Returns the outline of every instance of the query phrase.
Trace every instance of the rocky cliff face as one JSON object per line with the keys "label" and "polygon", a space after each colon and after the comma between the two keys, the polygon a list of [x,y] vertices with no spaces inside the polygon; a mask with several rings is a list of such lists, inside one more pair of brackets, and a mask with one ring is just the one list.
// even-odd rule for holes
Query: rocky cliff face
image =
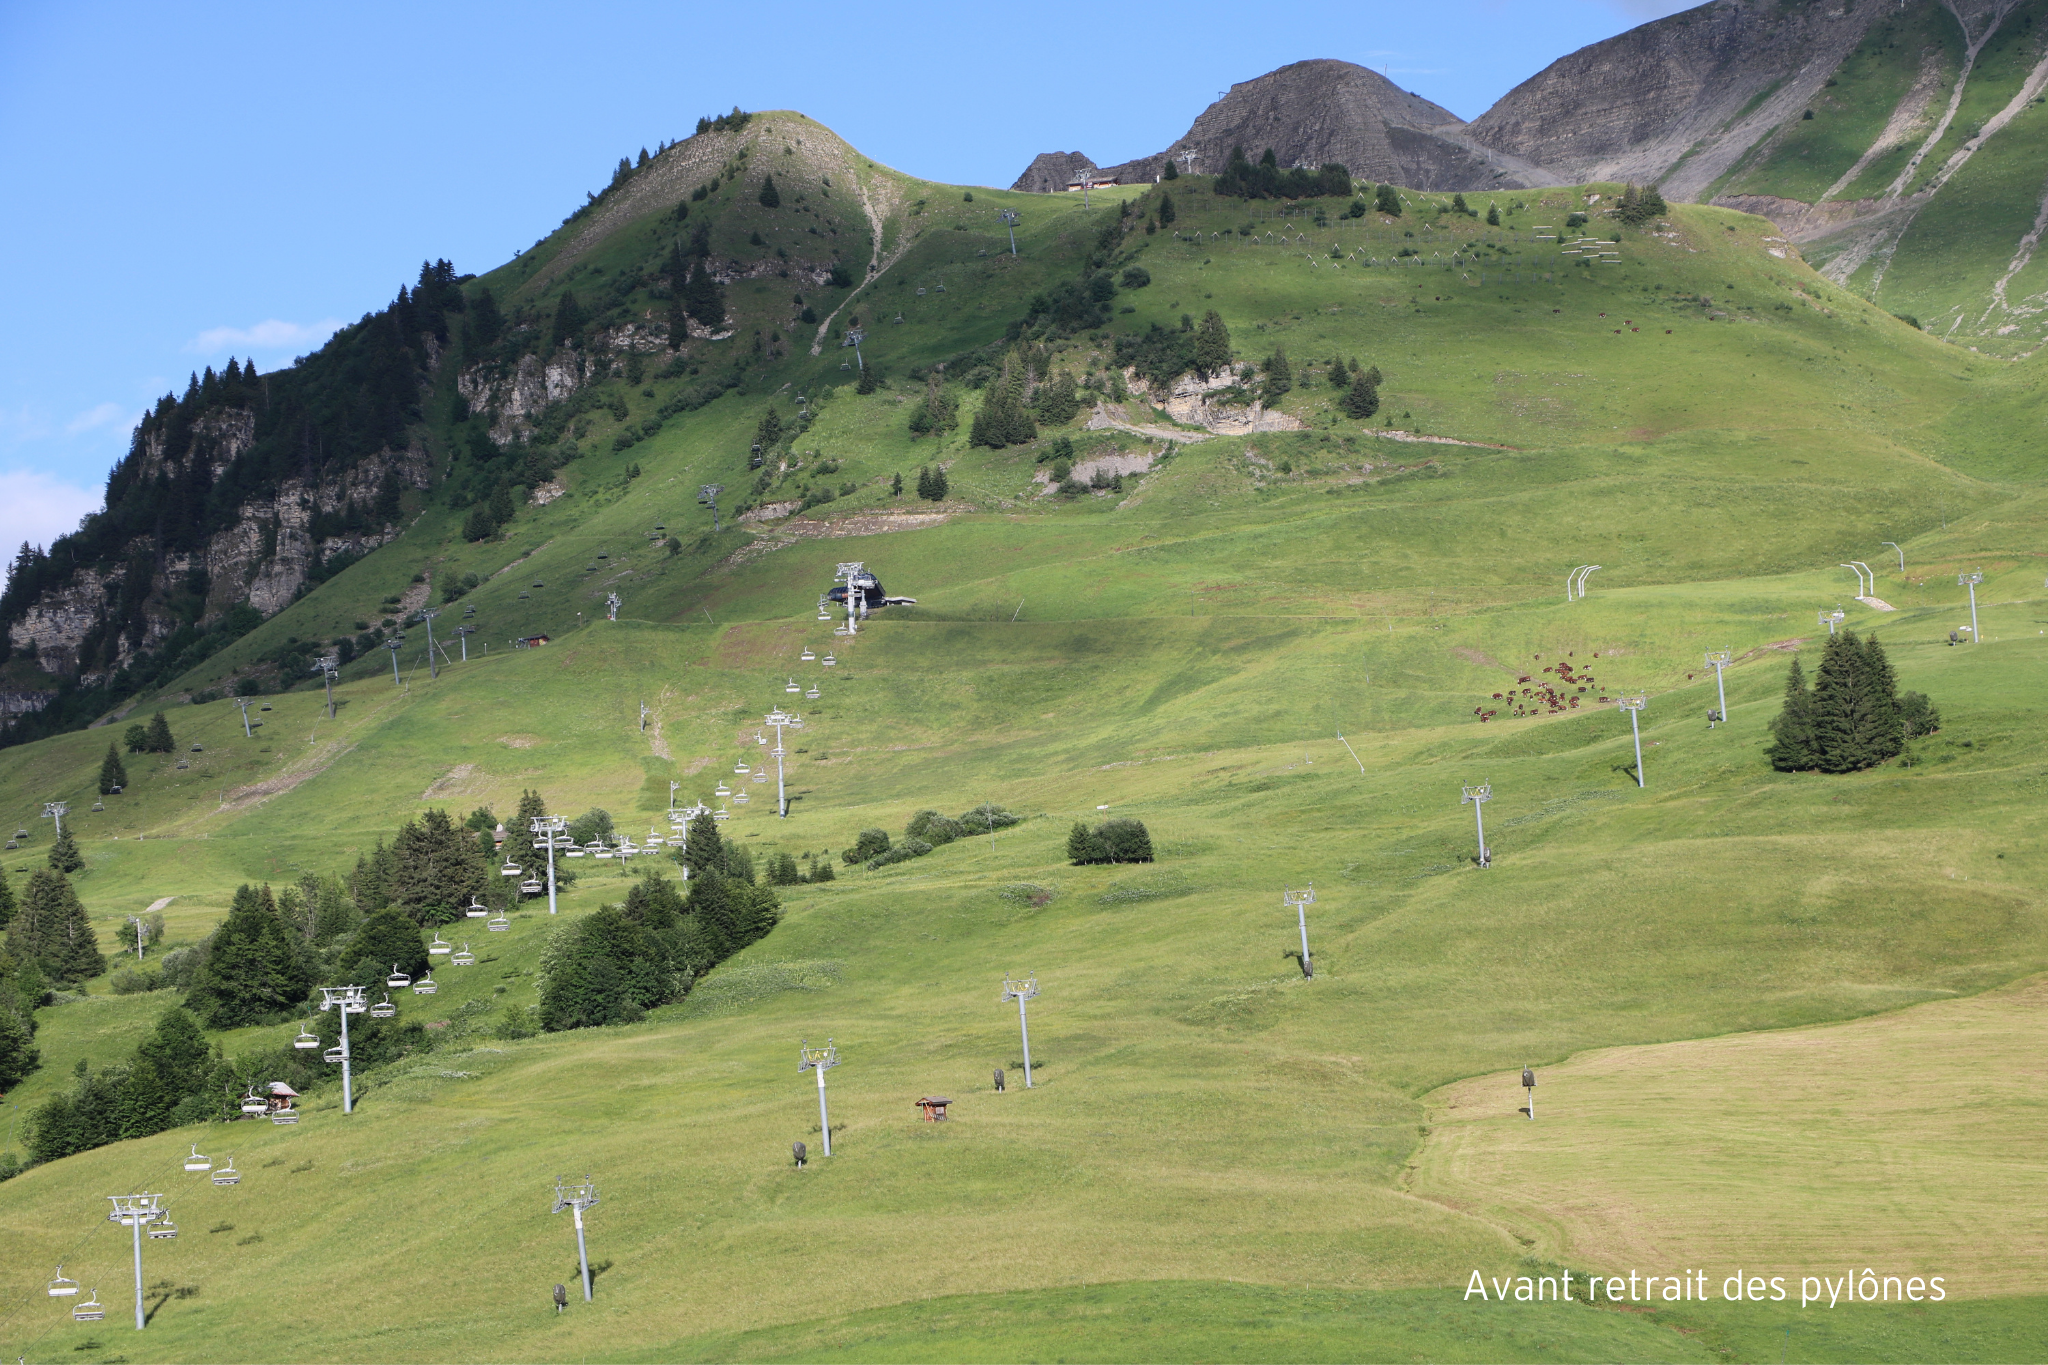
{"label": "rocky cliff face", "polygon": [[[1501,156],[1467,135],[1465,123],[1449,111],[1395,85],[1380,74],[1346,61],[1318,59],[1296,63],[1235,86],[1198,116],[1187,133],[1161,152],[1102,169],[1127,183],[1147,183],[1159,177],[1169,159],[1196,173],[1220,172],[1236,146],[1255,160],[1270,146],[1282,166],[1342,164],[1357,178],[1431,190],[1517,188],[1561,182],[1525,158]],[[1079,153],[1046,153],[1038,157],[1013,189],[1062,189]]]}
{"label": "rocky cliff face", "polygon": [[1095,162],[1080,151],[1070,152],[1049,152],[1039,154],[1011,186],[1012,190],[1039,193],[1062,192],[1081,172],[1096,170]]}
{"label": "rocky cliff face", "polygon": [[[42,594],[8,629],[15,649],[32,648],[41,667],[49,674],[78,677],[87,684],[103,681],[107,671],[97,667],[79,672],[80,645],[105,629],[110,607],[130,591],[130,575],[144,573],[150,581],[134,588],[146,600],[143,631],[122,633],[115,647],[114,667],[124,666],[169,637],[184,621],[169,609],[169,599],[200,570],[207,584],[204,619],[211,619],[244,602],[267,618],[293,601],[315,561],[342,552],[361,553],[396,535],[397,526],[316,538],[310,533],[314,515],[374,504],[388,474],[403,487],[425,489],[429,483],[428,453],[418,446],[399,451],[387,451],[350,467],[341,477],[321,484],[297,479],[283,481],[275,495],[246,500],[235,523],[209,537],[202,552],[152,557],[145,541],[125,563],[79,566],[69,581]],[[247,449],[254,432],[253,414],[233,408],[200,418],[216,475]],[[145,449],[145,459],[161,460],[162,452]]]}

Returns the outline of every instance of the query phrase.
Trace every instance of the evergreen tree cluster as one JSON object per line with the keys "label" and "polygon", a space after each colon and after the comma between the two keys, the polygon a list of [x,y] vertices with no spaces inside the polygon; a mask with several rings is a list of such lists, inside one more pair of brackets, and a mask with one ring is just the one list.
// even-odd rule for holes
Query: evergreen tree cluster
{"label": "evergreen tree cluster", "polygon": [[724,839],[710,816],[699,816],[690,826],[682,860],[690,870],[686,896],[659,873],[646,872],[621,905],[604,907],[579,922],[559,926],[543,954],[539,1023],[549,1031],[637,1021],[648,1010],[682,997],[696,978],[771,930],[780,918],[780,902],[770,887],[755,884],[751,854]]}
{"label": "evergreen tree cluster", "polygon": [[1669,208],[1655,184],[1640,188],[1632,182],[1627,184],[1621,197],[1612,211],[1612,216],[1628,226],[1639,227],[1666,215]]}
{"label": "evergreen tree cluster", "polygon": [[1815,771],[1837,774],[1867,769],[1900,755],[1909,736],[1930,733],[1940,725],[1939,714],[1923,693],[1897,693],[1894,673],[1875,635],[1861,641],[1853,631],[1829,637],[1810,690],[1800,661],[1795,657],[1789,667],[1783,708],[1772,724],[1773,741],[1767,755],[1778,771]]}
{"label": "evergreen tree cluster", "polygon": [[1392,184],[1381,184],[1376,187],[1374,195],[1374,210],[1386,216],[1398,218],[1402,216],[1403,208],[1398,190]]}
{"label": "evergreen tree cluster", "polygon": [[1084,822],[1076,822],[1067,839],[1067,856],[1074,865],[1153,862],[1154,856],[1149,833],[1142,822],[1127,817],[1103,821],[1092,828]]}
{"label": "evergreen tree cluster", "polygon": [[1014,351],[1006,356],[1000,377],[988,386],[982,404],[970,428],[970,444],[995,449],[1028,442],[1036,438],[1039,431],[1025,400],[1030,378],[1028,367]]}
{"label": "evergreen tree cluster", "polygon": [[[1376,366],[1360,370],[1354,360],[1347,385],[1340,399],[1340,407],[1347,416],[1355,420],[1366,420],[1375,415],[1380,407],[1379,387],[1383,377]],[[1333,364],[1333,383],[1339,382],[1336,376],[1342,373],[1341,360]]]}
{"label": "evergreen tree cluster", "polygon": [[129,725],[124,733],[124,743],[129,753],[170,753],[175,751],[176,743],[164,712],[159,709],[146,725],[138,723]]}
{"label": "evergreen tree cluster", "polygon": [[918,498],[935,501],[943,501],[948,495],[949,485],[946,473],[943,467],[935,468],[920,466],[916,489]]}
{"label": "evergreen tree cluster", "polygon": [[[0,946],[0,1094],[5,1094],[40,1065],[40,1054],[33,1042],[37,1027],[34,1013],[50,993],[35,953],[22,954],[21,946],[11,934]],[[0,928],[9,927],[20,908],[2,870],[0,873]]]}
{"label": "evergreen tree cluster", "polygon": [[1276,405],[1293,386],[1292,368],[1283,347],[1276,347],[1262,370],[1260,393],[1261,402],[1268,407]]}
{"label": "evergreen tree cluster", "polygon": [[205,956],[194,973],[185,1004],[211,1028],[230,1029],[271,1020],[287,1013],[306,999],[313,982],[315,963],[287,927],[269,886],[241,885],[233,896],[228,916],[207,940]]}
{"label": "evergreen tree cluster", "polygon": [[1336,163],[1326,163],[1316,170],[1297,168],[1280,170],[1274,150],[1268,147],[1257,163],[1250,162],[1242,147],[1234,147],[1223,172],[1217,176],[1214,186],[1215,194],[1246,199],[1295,199],[1325,197],[1351,197],[1353,185],[1348,168]]}
{"label": "evergreen tree cluster", "polygon": [[943,365],[935,365],[927,377],[927,389],[923,400],[914,407],[908,425],[913,435],[942,434],[955,428],[958,424],[957,401],[945,392],[943,385]]}

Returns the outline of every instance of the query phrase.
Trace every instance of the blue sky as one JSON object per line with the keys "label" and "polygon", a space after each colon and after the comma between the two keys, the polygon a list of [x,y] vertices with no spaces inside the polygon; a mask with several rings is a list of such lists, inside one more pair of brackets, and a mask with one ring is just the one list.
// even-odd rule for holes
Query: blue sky
{"label": "blue sky", "polygon": [[985,5],[530,4],[181,5],[0,0],[0,173],[9,190],[0,232],[11,300],[0,335],[0,556],[24,539],[46,544],[90,510],[141,409],[196,369],[240,354],[271,370],[316,347],[337,324],[384,305],[426,258],[448,257],[463,272],[490,268],[552,228],[628,154],[689,133],[698,116],[734,107],[802,109],[881,161],[934,180],[1007,185],[1040,150],[1081,150],[1105,165],[1166,146],[1224,88],[1295,60],[1330,56],[1371,66],[1468,120],[1557,56],[1687,5],[1656,0],[1481,0],[1460,10],[1368,0],[1347,5],[1040,3]]}

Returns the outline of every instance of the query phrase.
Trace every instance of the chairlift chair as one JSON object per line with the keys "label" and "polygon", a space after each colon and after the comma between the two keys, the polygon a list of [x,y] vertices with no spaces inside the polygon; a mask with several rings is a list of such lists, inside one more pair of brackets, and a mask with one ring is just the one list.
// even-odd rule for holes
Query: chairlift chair
{"label": "chairlift chair", "polygon": [[501,875],[508,877],[515,877],[520,875],[521,870],[520,866],[508,860],[500,869]]}
{"label": "chairlift chair", "polygon": [[745,791],[739,791],[732,796],[732,800],[734,804],[739,805],[747,804],[751,798]]}
{"label": "chairlift chair", "polygon": [[269,1116],[274,1125],[295,1125],[299,1120],[299,1115],[295,1108],[285,1108],[270,1112]]}
{"label": "chairlift chair", "polygon": [[814,683],[805,693],[806,699],[813,700],[818,699],[821,695],[820,689]]}
{"label": "chairlift chair", "polygon": [[[240,1103],[240,1109],[244,1114],[257,1115],[265,1113],[268,1109],[267,1103],[255,1094],[252,1088],[249,1093],[245,1095]],[[317,1046],[316,1038],[313,1046]]]}
{"label": "chairlift chair", "polygon": [[175,1224],[167,1219],[148,1224],[147,1235],[154,1240],[167,1240],[177,1238],[178,1230]]}
{"label": "chairlift chair", "polygon": [[[75,1321],[85,1322],[102,1321],[105,1317],[104,1307],[97,1301],[97,1292],[95,1288],[94,1294],[75,1308],[72,1314]],[[51,1293],[56,1294],[58,1290],[52,1288]],[[76,1286],[69,1292],[76,1293]]]}
{"label": "chairlift chair", "polygon": [[545,888],[537,878],[520,883],[520,893],[527,895],[539,895]]}
{"label": "chairlift chair", "polygon": [[810,648],[806,646],[800,655],[800,661],[811,661],[817,657]]}
{"label": "chairlift chair", "polygon": [[19,846],[17,842],[10,840],[5,845],[5,849],[11,851],[16,850]]}
{"label": "chairlift chair", "polygon": [[829,653],[821,661],[823,667],[831,667],[836,666],[837,660],[833,654]]}
{"label": "chairlift chair", "polygon": [[730,812],[724,809],[720,809],[711,813],[714,821],[724,821],[730,819]]}
{"label": "chairlift chair", "polygon": [[258,708],[262,711],[269,711],[273,709],[272,704],[265,702]]}
{"label": "chairlift chair", "polygon": [[614,852],[609,849],[600,848],[595,852],[594,856],[601,859],[609,859],[615,856]]}
{"label": "chairlift chair", "polygon": [[580,847],[571,846],[566,852],[565,856],[571,858],[580,858],[586,856],[586,851]]}
{"label": "chairlift chair", "polygon": [[800,685],[796,683],[792,675],[787,682],[785,689],[786,693],[799,693],[802,689]]}
{"label": "chairlift chair", "polygon": [[190,766],[188,761],[181,759],[175,764],[175,768],[179,770],[187,770]]}
{"label": "chairlift chair", "polygon": [[509,916],[501,912],[487,921],[486,926],[487,930],[494,932],[500,932],[508,930],[510,926]]}
{"label": "chairlift chair", "polygon": [[90,808],[94,812],[99,812],[104,811],[104,802],[96,799]]}
{"label": "chairlift chair", "polygon": [[390,1001],[388,991],[383,1000],[370,1007],[368,1012],[371,1017],[380,1019],[395,1017],[397,1007]]}
{"label": "chairlift chair", "polygon": [[63,1268],[61,1264],[57,1268],[57,1276],[49,1283],[48,1294],[53,1297],[75,1296],[80,1290],[78,1283],[64,1276],[62,1272]]}
{"label": "chairlift chair", "polygon": [[339,1044],[326,1050],[323,1054],[324,1060],[330,1064],[340,1064],[347,1059],[347,1054]]}
{"label": "chairlift chair", "polygon": [[597,853],[602,851],[604,846],[601,840],[594,839],[585,845],[583,851],[586,853]]}
{"label": "chairlift chair", "polygon": [[26,839],[28,836],[28,832],[25,828],[18,828],[16,836],[17,839]]}
{"label": "chairlift chair", "polygon": [[466,907],[464,915],[468,918],[486,918],[489,913],[488,907],[484,906],[473,897],[472,903]]}
{"label": "chairlift chair", "polygon": [[211,1158],[197,1152],[196,1143],[192,1148],[190,1154],[183,1163],[185,1172],[205,1172],[212,1168]]}
{"label": "chairlift chair", "polygon": [[424,995],[433,995],[438,991],[430,970],[419,981],[413,984],[412,989],[415,994]]}
{"label": "chairlift chair", "polygon": [[317,1049],[320,1045],[319,1040],[315,1034],[302,1027],[301,1033],[294,1039],[294,1048],[302,1050],[308,1050]]}
{"label": "chairlift chair", "polygon": [[714,790],[714,795],[721,797],[725,797],[731,795],[731,790],[722,779]]}
{"label": "chairlift chair", "polygon": [[413,984],[410,975],[399,971],[395,963],[393,970],[386,980],[387,987],[391,989],[400,989]]}
{"label": "chairlift chair", "polygon": [[451,956],[451,964],[458,967],[474,966],[478,960],[470,950],[466,941],[460,951]]}
{"label": "chairlift chair", "polygon": [[229,1157],[226,1164],[212,1173],[212,1183],[217,1186],[231,1186],[238,1185],[241,1179],[241,1173],[233,1167],[233,1158]]}
{"label": "chairlift chair", "polygon": [[453,952],[453,945],[440,939],[437,931],[433,940],[428,947],[429,955],[447,955]]}

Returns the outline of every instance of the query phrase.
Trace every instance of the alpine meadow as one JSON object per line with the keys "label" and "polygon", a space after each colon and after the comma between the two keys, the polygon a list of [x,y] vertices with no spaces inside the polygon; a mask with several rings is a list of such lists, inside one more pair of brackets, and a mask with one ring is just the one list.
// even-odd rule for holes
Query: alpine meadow
{"label": "alpine meadow", "polygon": [[[16,555],[1,603],[0,1354],[61,1361],[856,1360],[2028,1361],[2048,1338],[2048,1138],[2039,1044],[2048,988],[2048,380],[2027,256],[1989,291],[2038,207],[2045,33],[2027,5],[1859,13],[1721,0],[1564,59],[1565,76],[1740,37],[1762,76],[1636,149],[1581,145],[1549,71],[1469,125],[1347,63],[1308,63],[1236,87],[1158,157],[1108,169],[1049,153],[1013,189],[941,184],[877,162],[801,112],[732,110],[628,155],[561,225],[496,267],[427,257],[392,299],[287,368],[212,367],[153,404],[79,530]],[[1300,129],[1323,79],[1380,100],[1356,146],[1244,134],[1259,99]]]}

